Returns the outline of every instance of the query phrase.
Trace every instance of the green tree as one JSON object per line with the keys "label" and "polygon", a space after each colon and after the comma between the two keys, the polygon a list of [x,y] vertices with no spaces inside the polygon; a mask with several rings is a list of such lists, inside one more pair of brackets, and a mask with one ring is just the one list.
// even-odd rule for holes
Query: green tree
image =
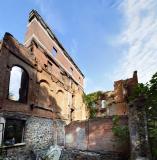
{"label": "green tree", "polygon": [[120,121],[120,117],[118,115],[114,115],[116,116],[113,116],[112,120],[113,124],[112,131],[117,138],[117,140],[121,143],[128,143],[129,139],[129,130],[127,125],[125,124],[121,124]]}
{"label": "green tree", "polygon": [[137,85],[134,89],[134,92],[132,96],[128,98],[130,99],[128,100],[132,100],[141,96],[142,96],[146,99],[145,104],[145,108],[147,116],[148,129],[149,137],[151,148],[152,154],[154,159],[157,159],[157,73],[155,73],[152,77],[150,81],[145,84],[141,83]]}
{"label": "green tree", "polygon": [[83,100],[86,105],[87,106],[89,110],[90,116],[89,118],[93,118],[96,117],[97,109],[96,107],[93,107],[101,97],[103,94],[103,92],[99,91],[97,92],[91,93],[86,95],[85,93],[83,96]]}

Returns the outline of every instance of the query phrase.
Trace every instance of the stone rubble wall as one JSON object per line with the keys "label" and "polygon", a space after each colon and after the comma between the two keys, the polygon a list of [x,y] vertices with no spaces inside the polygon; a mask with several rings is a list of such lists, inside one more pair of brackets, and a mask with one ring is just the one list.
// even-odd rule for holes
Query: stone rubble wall
{"label": "stone rubble wall", "polygon": [[35,160],[35,156],[31,151],[30,153],[27,149],[26,151],[26,146],[20,146],[18,147],[9,147],[2,149],[3,154],[0,154],[0,155],[2,158],[2,160]]}
{"label": "stone rubble wall", "polygon": [[4,156],[3,158],[7,160],[34,160],[38,153],[43,152],[41,151],[47,149],[51,146],[55,144],[56,145],[64,145],[64,122],[63,122],[60,120],[54,120],[43,118],[33,117],[27,118],[25,130],[25,135],[24,139],[25,145],[8,147],[4,148]]}
{"label": "stone rubble wall", "polygon": [[26,123],[25,134],[25,141],[28,147],[34,149],[34,150],[38,149],[42,149],[49,146],[50,145],[52,145],[54,141],[54,137],[53,136],[55,131],[53,127],[53,121],[50,119],[42,118],[32,117],[28,119]]}

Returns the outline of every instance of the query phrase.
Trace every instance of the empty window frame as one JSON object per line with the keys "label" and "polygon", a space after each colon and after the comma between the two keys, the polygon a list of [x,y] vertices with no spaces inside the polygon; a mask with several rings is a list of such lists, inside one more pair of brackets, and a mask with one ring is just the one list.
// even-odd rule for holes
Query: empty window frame
{"label": "empty window frame", "polygon": [[52,50],[52,56],[56,57],[57,53],[57,49],[53,47]]}
{"label": "empty window frame", "polygon": [[106,108],[107,106],[107,104],[106,100],[102,100],[101,103],[101,108]]}
{"label": "empty window frame", "polygon": [[11,100],[18,101],[24,103],[26,103],[27,99],[28,86],[29,78],[29,77],[26,71],[22,68],[18,66],[13,66],[11,70],[10,77],[9,89],[8,98]]}
{"label": "empty window frame", "polygon": [[25,121],[21,120],[13,119],[6,119],[5,128],[4,135],[4,139],[3,141],[4,145],[13,145],[18,143],[22,143],[23,141],[24,135]]}

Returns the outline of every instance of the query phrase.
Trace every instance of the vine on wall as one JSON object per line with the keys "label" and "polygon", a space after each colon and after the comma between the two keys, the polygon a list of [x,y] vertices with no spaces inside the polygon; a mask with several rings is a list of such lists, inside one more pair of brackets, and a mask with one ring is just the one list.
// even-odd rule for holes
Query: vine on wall
{"label": "vine on wall", "polygon": [[150,81],[145,84],[141,83],[137,85],[134,89],[133,95],[129,97],[129,101],[131,101],[140,97],[144,97],[145,99],[145,108],[147,116],[148,131],[149,135],[150,144],[153,157],[153,159],[157,159],[157,125],[157,71],[152,77]]}
{"label": "vine on wall", "polygon": [[116,137],[118,141],[118,142],[123,143],[128,143],[129,141],[129,131],[128,126],[123,124],[124,125],[120,124],[120,117],[117,115],[116,115],[112,117],[114,118],[112,119],[113,123],[112,131],[113,133]]}

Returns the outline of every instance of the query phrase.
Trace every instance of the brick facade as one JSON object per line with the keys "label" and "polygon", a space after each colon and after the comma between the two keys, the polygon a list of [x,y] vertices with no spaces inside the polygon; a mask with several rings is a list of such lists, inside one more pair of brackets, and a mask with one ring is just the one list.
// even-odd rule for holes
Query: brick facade
{"label": "brick facade", "polygon": [[[1,149],[7,151],[6,157],[10,159],[18,159],[22,160],[27,159],[33,159],[30,154],[37,154],[36,151],[46,149],[46,148],[55,144],[60,146],[64,146],[64,125],[74,120],[82,120],[86,119],[86,108],[81,97],[84,93],[83,86],[83,82],[84,76],[73,60],[61,45],[57,38],[53,38],[47,33],[47,29],[42,26],[42,21],[39,20],[39,16],[36,11],[32,11],[29,15],[33,14],[33,19],[29,20],[25,44],[20,44],[10,33],[6,33],[3,39],[0,43],[0,128],[2,131],[0,137],[0,145],[4,145]],[[12,81],[11,77],[14,76],[14,83],[17,83],[19,75],[12,74],[12,70],[16,67],[20,70],[19,74],[21,74],[20,87],[17,93],[18,84],[13,84],[13,93],[15,90],[20,99],[16,100],[17,97],[10,92],[11,83]],[[16,134],[22,136],[19,144],[19,137],[14,137],[12,131],[8,132],[6,130],[10,128],[16,130]],[[54,45],[57,50],[57,56],[54,58],[50,51]],[[19,122],[13,125],[12,121]],[[71,68],[72,68],[73,73],[69,73]],[[18,123],[23,126],[18,127]],[[7,138],[12,136],[12,139]]]}
{"label": "brick facade", "polygon": [[[23,45],[18,43],[13,36],[7,33],[4,37],[1,49],[0,57],[0,68],[2,72],[0,74],[1,79],[0,84],[1,84],[0,91],[0,102],[4,104],[0,105],[1,110],[26,113],[25,114],[55,119],[56,118],[60,118],[68,122],[72,120],[81,120],[86,119],[86,109],[82,99],[83,92],[83,76],[74,65],[72,66],[75,70],[73,75],[71,75],[67,72],[69,66],[64,66],[67,70],[62,67],[64,62],[57,60],[53,57],[42,48],[36,39],[32,39],[28,47],[23,46]],[[16,102],[8,100],[8,95],[10,76],[10,72],[13,66],[19,66],[25,69],[29,76],[29,87],[28,92],[27,103],[23,104]],[[64,58],[66,56],[61,53],[56,54]],[[72,64],[66,57],[66,63]],[[35,29],[29,25],[28,31],[33,28],[35,32]],[[80,83],[78,77],[82,77]],[[38,33],[40,36],[40,28]],[[73,109],[73,113],[71,113],[71,109]],[[60,61],[60,64],[57,62]]]}

